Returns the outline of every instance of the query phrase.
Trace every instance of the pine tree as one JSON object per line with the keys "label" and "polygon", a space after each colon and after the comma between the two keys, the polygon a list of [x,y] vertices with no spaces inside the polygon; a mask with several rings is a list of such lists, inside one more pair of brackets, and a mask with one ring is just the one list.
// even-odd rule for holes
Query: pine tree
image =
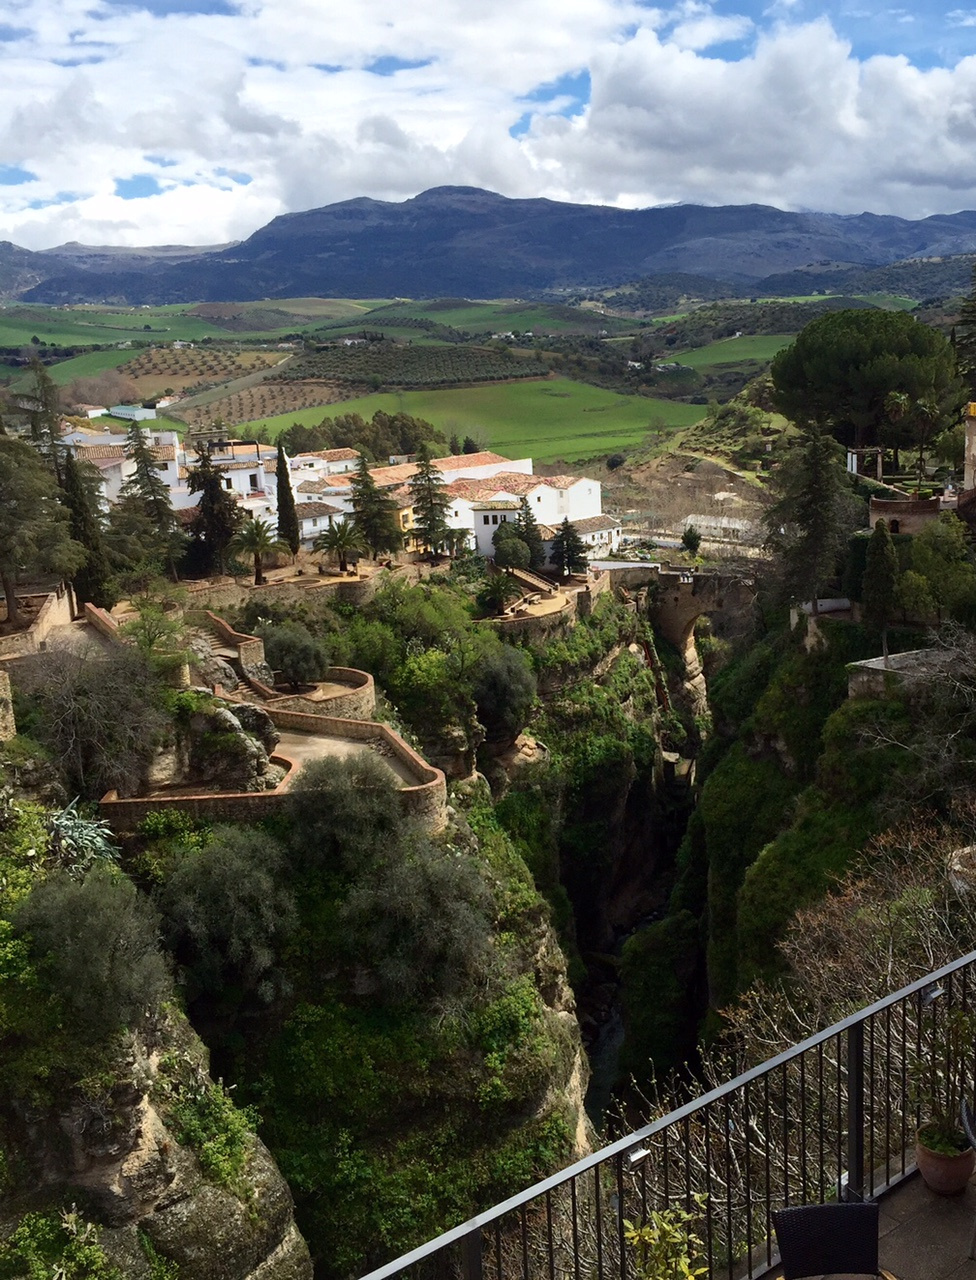
{"label": "pine tree", "polygon": [[835,571],[839,553],[854,521],[849,482],[839,457],[839,447],[827,432],[814,426],[809,429],[803,443],[780,465],[775,478],[781,496],[764,514],[767,546],[778,556],[784,595],[790,600],[811,599],[813,614],[818,613],[818,592]]}
{"label": "pine tree", "polygon": [[201,443],[197,464],[188,473],[188,487],[191,493],[199,493],[200,497],[191,528],[191,535],[202,549],[202,567],[205,572],[224,572],[227,549],[244,520],[244,513],[232,493],[224,483],[226,473],[219,465],[214,464],[210,447]]}
{"label": "pine tree", "polygon": [[63,466],[62,500],[68,512],[70,536],[86,550],[86,560],[71,577],[77,605],[87,602],[102,608],[111,608],[118,596],[111,586],[111,572],[99,514],[83,481],[79,465],[71,452],[66,452]]}
{"label": "pine tree", "polygon": [[172,576],[176,577],[176,561],[183,548],[183,538],[169,498],[169,493],[152,452],[152,448],[140,423],[134,420],[127,433],[126,444],[127,455],[135,463],[135,471],[123,486],[120,495],[120,504],[133,506],[141,513],[148,517],[155,532],[156,550]]}
{"label": "pine tree", "polygon": [[862,616],[868,625],[880,629],[884,664],[888,666],[888,649],[887,636],[889,622],[895,611],[899,571],[898,557],[886,520],[879,519],[869,540],[866,555],[866,563],[862,586]]}
{"label": "pine tree", "polygon": [[423,445],[418,457],[417,471],[409,483],[414,505],[414,530],[419,542],[434,556],[442,550],[446,542],[447,528],[446,512],[449,505],[449,498],[443,493],[444,479],[432,462],[429,450]]}
{"label": "pine tree", "polygon": [[552,559],[561,576],[570,573],[582,573],[586,571],[588,563],[585,543],[574,525],[565,517],[553,541],[552,550]]}
{"label": "pine tree", "polygon": [[352,508],[356,526],[375,560],[380,553],[398,550],[402,543],[396,507],[390,496],[378,488],[369,470],[365,456],[360,454],[356,472],[352,479]]}
{"label": "pine tree", "polygon": [[63,483],[64,457],[67,451],[60,434],[60,424],[61,416],[59,391],[43,364],[36,355],[31,358],[30,367],[34,382],[29,417],[31,438],[50,466],[59,484]]}
{"label": "pine tree", "polygon": [[520,501],[519,513],[516,519],[516,525],[520,539],[528,546],[530,557],[528,567],[533,571],[542,569],[546,563],[546,554],[544,544],[537,522],[529,504],[527,497],[523,496]]}
{"label": "pine tree", "polygon": [[277,480],[277,507],[278,511],[277,530],[279,540],[287,545],[293,557],[297,555],[300,545],[300,526],[296,512],[295,501],[290,479],[290,473],[282,442],[279,440],[277,446],[276,476]]}
{"label": "pine tree", "polygon": [[956,355],[956,364],[968,387],[970,396],[976,399],[976,265],[974,265],[970,292],[963,301],[958,324],[953,330],[952,344]]}

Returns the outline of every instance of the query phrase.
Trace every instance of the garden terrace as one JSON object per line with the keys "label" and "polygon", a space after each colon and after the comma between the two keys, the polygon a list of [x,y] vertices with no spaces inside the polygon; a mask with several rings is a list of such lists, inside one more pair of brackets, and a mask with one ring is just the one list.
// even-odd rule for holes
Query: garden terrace
{"label": "garden terrace", "polygon": [[281,741],[270,760],[285,769],[285,775],[274,790],[241,792],[209,791],[203,789],[167,788],[136,798],[121,798],[111,790],[100,800],[100,814],[118,832],[134,831],[148,814],[164,809],[185,812],[197,820],[255,822],[280,812],[287,802],[287,794],[303,764],[314,759],[329,757],[346,758],[357,751],[374,751],[397,779],[403,812],[433,834],[446,826],[446,781],[442,771],[428,764],[390,727],[382,723],[318,715],[278,709],[271,705],[264,708],[281,734]]}
{"label": "garden terrace", "polygon": [[[976,1263],[966,1259],[976,1191],[971,1183],[963,1198],[944,1201],[920,1185],[914,1162],[914,1134],[921,1118],[910,1088],[910,1063],[926,1055],[939,1054],[948,1014],[976,1004],[976,952],[972,952],[768,1060],[394,1261],[370,1272],[365,1280],[390,1280],[398,1276],[509,1280],[636,1280],[635,1259],[625,1237],[627,1222],[642,1223],[653,1210],[695,1210],[695,1195],[705,1196],[700,1228],[709,1280],[756,1280],[781,1274],[770,1214],[783,1205],[884,1198],[882,1206],[881,1264],[905,1280],[960,1280],[976,1276]],[[969,1061],[970,1096],[976,1085],[975,1062]]]}

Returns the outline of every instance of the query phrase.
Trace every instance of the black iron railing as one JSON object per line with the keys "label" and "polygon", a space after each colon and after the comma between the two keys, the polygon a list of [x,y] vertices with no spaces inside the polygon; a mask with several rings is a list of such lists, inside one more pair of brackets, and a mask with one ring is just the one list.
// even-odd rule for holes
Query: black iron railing
{"label": "black iron railing", "polygon": [[[920,1122],[911,1088],[911,1064],[940,1045],[939,1031],[950,1009],[976,1009],[976,955],[974,951],[823,1031],[364,1277],[373,1280],[402,1276],[422,1280],[626,1280],[634,1274],[633,1259],[625,1239],[625,1222],[642,1223],[653,1209],[699,1209],[711,1280],[752,1280],[776,1263],[770,1213],[783,1205],[878,1197],[914,1171],[914,1132]],[[967,1077],[976,1083],[976,1044]]]}

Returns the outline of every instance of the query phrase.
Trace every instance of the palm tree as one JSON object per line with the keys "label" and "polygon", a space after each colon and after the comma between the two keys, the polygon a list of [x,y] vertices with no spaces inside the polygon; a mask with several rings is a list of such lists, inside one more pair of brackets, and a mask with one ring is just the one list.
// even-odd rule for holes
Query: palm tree
{"label": "palm tree", "polygon": [[280,541],[270,523],[249,516],[234,537],[230,545],[233,551],[253,556],[254,568],[254,585],[264,585],[262,561],[267,556],[278,550],[287,550],[286,545]]}
{"label": "palm tree", "polygon": [[350,553],[365,550],[364,539],[353,521],[343,520],[332,525],[318,536],[313,543],[313,550],[338,558],[340,573],[346,573],[348,558]]}

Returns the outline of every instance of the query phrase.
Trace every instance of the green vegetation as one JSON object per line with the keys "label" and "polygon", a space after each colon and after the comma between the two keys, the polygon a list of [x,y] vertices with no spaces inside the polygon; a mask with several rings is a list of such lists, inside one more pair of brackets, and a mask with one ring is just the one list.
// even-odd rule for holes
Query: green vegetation
{"label": "green vegetation", "polygon": [[792,335],[762,335],[732,337],[690,350],[678,352],[674,358],[681,363],[697,370],[708,369],[723,365],[766,364],[784,347],[792,341]]}
{"label": "green vegetation", "polygon": [[[442,433],[474,434],[489,447],[512,457],[533,456],[537,461],[580,460],[638,446],[653,428],[675,429],[692,425],[705,416],[706,407],[632,395],[620,395],[566,378],[450,390],[376,394],[343,402],[343,411],[370,417],[378,410],[390,414],[401,412],[429,421]],[[271,439],[297,421],[309,427],[321,421],[322,409],[311,409],[246,424],[240,429],[245,434],[261,428]]]}

